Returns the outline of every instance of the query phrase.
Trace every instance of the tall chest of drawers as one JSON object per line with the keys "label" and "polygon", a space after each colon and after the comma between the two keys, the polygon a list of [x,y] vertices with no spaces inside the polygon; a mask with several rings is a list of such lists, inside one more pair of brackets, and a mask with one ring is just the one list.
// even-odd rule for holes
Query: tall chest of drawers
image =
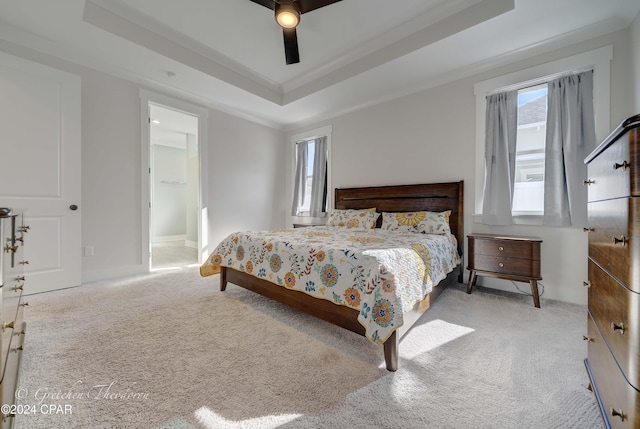
{"label": "tall chest of drawers", "polygon": [[640,428],[640,114],[626,120],[585,159],[588,169],[588,226],[589,236],[588,285],[588,335],[584,337],[588,342],[588,355],[585,364],[606,425],[611,428]]}
{"label": "tall chest of drawers", "polygon": [[22,225],[23,218],[21,214],[13,212],[8,209],[0,208],[0,279],[0,321],[2,330],[0,340],[0,393],[1,403],[4,407],[0,419],[0,429],[12,428],[15,415],[11,408],[15,403],[15,392],[17,388],[19,369],[26,328],[26,324],[23,320],[23,309],[26,304],[23,300],[23,292],[25,281],[23,271],[26,261],[24,257],[24,251],[25,234],[28,230],[28,226]]}

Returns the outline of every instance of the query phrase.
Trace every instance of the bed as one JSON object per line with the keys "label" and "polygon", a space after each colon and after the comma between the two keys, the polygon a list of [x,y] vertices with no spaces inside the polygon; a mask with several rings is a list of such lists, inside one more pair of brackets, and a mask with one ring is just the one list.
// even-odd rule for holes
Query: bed
{"label": "bed", "polygon": [[[444,183],[335,189],[334,206],[336,213],[343,210],[373,210],[382,214],[376,221],[375,228],[366,230],[325,227],[314,227],[272,231],[240,232],[232,234],[217,247],[200,269],[202,276],[220,273],[220,288],[223,292],[229,282],[364,336],[374,343],[383,345],[386,367],[390,371],[397,371],[399,341],[449,284],[463,282],[463,181]],[[437,235],[381,229],[384,213],[412,213],[421,211],[447,213],[450,234]],[[436,255],[454,252],[453,259]],[[392,265],[396,262],[400,264],[397,268]],[[416,282],[415,277],[423,280]]]}

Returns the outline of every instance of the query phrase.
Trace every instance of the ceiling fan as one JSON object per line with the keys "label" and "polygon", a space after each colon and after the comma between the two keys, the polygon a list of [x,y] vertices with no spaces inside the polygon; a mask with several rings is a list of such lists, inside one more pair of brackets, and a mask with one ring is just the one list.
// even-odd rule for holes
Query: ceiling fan
{"label": "ceiling fan", "polygon": [[275,11],[275,17],[276,21],[283,29],[283,33],[286,63],[288,65],[300,62],[297,39],[296,28],[300,21],[300,15],[320,8],[337,2],[342,0],[250,0],[253,2]]}

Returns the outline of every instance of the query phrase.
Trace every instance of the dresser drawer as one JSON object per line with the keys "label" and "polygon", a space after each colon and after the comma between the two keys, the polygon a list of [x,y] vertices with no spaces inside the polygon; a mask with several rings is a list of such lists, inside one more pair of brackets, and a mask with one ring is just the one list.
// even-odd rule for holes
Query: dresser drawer
{"label": "dresser drawer", "polygon": [[591,283],[589,290],[589,310],[606,342],[613,353],[618,364],[628,380],[634,386],[640,389],[640,322],[635,316],[640,307],[640,294],[635,293],[623,287],[593,262],[589,260],[589,279]]}
{"label": "dresser drawer", "polygon": [[589,203],[589,212],[588,217],[589,227],[593,230],[589,231],[589,256],[623,284],[636,292],[640,292],[639,269],[632,266],[631,261],[640,257],[638,246],[640,246],[640,229],[629,229],[630,221],[640,214],[640,198],[621,198],[621,199],[602,201]]}
{"label": "dresser drawer", "polygon": [[495,273],[507,274],[522,277],[540,279],[540,262],[535,260],[482,255],[474,254],[469,261],[469,269],[480,271],[485,271]]}
{"label": "dresser drawer", "polygon": [[[588,320],[588,335],[590,339],[588,346],[588,361],[602,402],[603,410],[612,428],[619,429],[627,429],[638,428],[640,424],[640,392],[632,387],[626,380],[620,371],[590,314]],[[619,417],[616,413],[621,413],[625,416],[624,421]]]}
{"label": "dresser drawer", "polygon": [[469,241],[470,249],[473,248],[472,254],[480,255],[484,255],[528,259],[539,259],[539,250],[540,242],[536,242],[519,240],[493,239],[476,237]]}
{"label": "dresser drawer", "polygon": [[612,144],[588,164],[588,178],[592,183],[588,183],[588,201],[597,201],[607,199],[632,196],[630,176],[638,174],[637,156],[632,160],[630,156],[630,149],[629,140],[626,136],[621,138]]}

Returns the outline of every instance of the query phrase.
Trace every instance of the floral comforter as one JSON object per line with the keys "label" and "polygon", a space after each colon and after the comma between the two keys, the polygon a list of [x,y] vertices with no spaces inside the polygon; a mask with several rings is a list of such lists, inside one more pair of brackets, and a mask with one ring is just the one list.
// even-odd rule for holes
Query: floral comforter
{"label": "floral comforter", "polygon": [[310,295],[359,310],[358,320],[365,328],[367,338],[377,344],[383,343],[393,332],[403,324],[403,314],[424,298],[426,294],[460,263],[455,237],[451,235],[435,235],[374,229],[368,230],[357,230],[333,227],[310,227],[294,229],[253,232],[241,232],[233,233],[220,243],[200,269],[201,276],[218,274],[221,266],[230,267],[287,288],[301,291]]}

